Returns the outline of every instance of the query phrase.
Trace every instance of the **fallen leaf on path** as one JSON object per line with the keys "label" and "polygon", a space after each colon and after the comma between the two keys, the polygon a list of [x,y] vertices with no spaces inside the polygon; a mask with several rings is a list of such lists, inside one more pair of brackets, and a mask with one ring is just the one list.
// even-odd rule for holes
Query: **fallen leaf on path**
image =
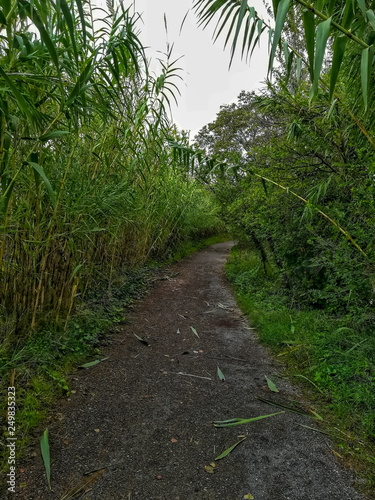
{"label": "fallen leaf on path", "polygon": [[259,397],[257,397],[257,399],[267,404],[285,409],[286,410],[302,415],[312,418],[316,419],[316,416],[312,416],[312,415],[303,411],[292,408],[263,398]]}
{"label": "fallen leaf on path", "polygon": [[254,500],[254,498],[250,493],[248,494],[243,497],[244,499],[245,500]]}
{"label": "fallen leaf on path", "polygon": [[264,415],[247,419],[239,418],[235,418],[222,421],[214,421],[214,426],[222,428],[223,427],[231,427],[244,424],[251,422],[257,421],[262,419],[285,413],[284,410],[283,412],[279,412],[271,414]]}
{"label": "fallen leaf on path", "polygon": [[110,358],[106,357],[99,360],[97,360],[83,364],[84,365],[79,366],[79,368],[83,368],[86,369],[96,365]]}
{"label": "fallen leaf on path", "polygon": [[171,442],[173,443],[177,443],[179,441],[177,439],[173,438],[171,438]]}
{"label": "fallen leaf on path", "polygon": [[215,460],[219,460],[224,458],[229,454],[242,442],[246,439],[246,436],[239,441],[227,449],[221,454],[217,457],[216,456]]}
{"label": "fallen leaf on path", "polygon": [[327,432],[322,430],[309,426],[297,423],[299,424],[296,425],[298,425],[305,428],[312,430],[316,432],[317,432],[327,435],[331,435]]}
{"label": "fallen leaf on path", "polygon": [[188,374],[181,372],[177,372],[178,375],[193,377],[207,380],[212,380],[211,378],[207,377],[200,376],[192,374]]}
{"label": "fallen leaf on path", "polygon": [[213,462],[209,464],[211,465],[206,465],[205,468],[206,472],[213,474],[213,473],[217,472],[218,468],[217,464],[214,462]]}
{"label": "fallen leaf on path", "polygon": [[274,382],[265,375],[266,380],[269,388],[272,392],[279,392],[279,391],[276,386]]}
{"label": "fallen leaf on path", "polygon": [[137,339],[139,341],[143,344],[147,346],[150,346],[150,344],[145,340],[140,337],[134,333],[133,334]]}
{"label": "fallen leaf on path", "polygon": [[87,487],[91,485],[104,473],[106,469],[101,469],[90,474],[89,477],[84,478],[64,495],[60,500],[73,500],[73,498],[77,498],[77,495],[81,494],[86,491]]}
{"label": "fallen leaf on path", "polygon": [[156,479],[161,480],[162,478],[161,474],[160,476],[159,474],[156,478]]}
{"label": "fallen leaf on path", "polygon": [[195,328],[191,326],[190,327],[191,329],[194,334],[199,338],[200,338]]}
{"label": "fallen leaf on path", "polygon": [[40,443],[41,447],[41,451],[45,468],[46,472],[47,481],[48,481],[49,488],[51,491],[50,472],[50,451],[49,444],[48,431],[48,427],[44,432],[41,439]]}
{"label": "fallen leaf on path", "polygon": [[224,382],[225,381],[225,377],[223,373],[220,369],[218,365],[217,368],[217,373],[220,380]]}

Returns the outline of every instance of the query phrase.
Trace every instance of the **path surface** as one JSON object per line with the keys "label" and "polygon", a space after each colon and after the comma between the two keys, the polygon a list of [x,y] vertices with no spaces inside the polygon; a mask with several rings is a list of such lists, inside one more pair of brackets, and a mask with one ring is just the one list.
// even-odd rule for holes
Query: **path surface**
{"label": "path surface", "polygon": [[[326,436],[298,424],[315,426],[311,418],[289,412],[237,427],[221,429],[213,427],[212,421],[240,417],[247,418],[277,412],[277,408],[258,401],[257,396],[285,403],[296,401],[306,410],[309,405],[280,374],[242,315],[224,278],[223,268],[231,243],[214,245],[187,258],[166,271],[173,278],[157,281],[155,286],[136,306],[130,321],[101,351],[109,359],[89,369],[77,371],[70,380],[70,389],[76,391],[66,400],[59,402],[49,422],[52,465],[51,479],[53,491],[48,490],[39,450],[35,449],[32,463],[20,464],[25,471],[18,475],[17,481],[26,483],[13,498],[20,500],[73,499],[72,487],[79,491],[75,498],[95,500],[236,500],[250,494],[257,500],[355,500],[363,498],[352,487],[354,477],[337,464]],[[239,435],[248,437],[225,458],[217,462],[217,473],[209,473],[205,468],[224,450],[241,439]],[[277,384],[280,393],[274,394],[266,387],[265,374]],[[225,382],[220,381],[217,375],[217,365],[225,376]],[[143,345],[134,334],[146,340],[151,346]]]}

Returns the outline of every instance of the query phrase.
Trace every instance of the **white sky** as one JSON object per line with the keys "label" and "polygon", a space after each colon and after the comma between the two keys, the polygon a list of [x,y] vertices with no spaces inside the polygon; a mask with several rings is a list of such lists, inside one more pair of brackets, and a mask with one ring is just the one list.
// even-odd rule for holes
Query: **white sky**
{"label": "white sky", "polygon": [[[172,60],[184,55],[177,65],[183,69],[180,73],[184,81],[176,79],[181,95],[178,99],[178,107],[173,106],[173,117],[174,121],[180,129],[191,131],[189,138],[193,139],[195,134],[206,124],[214,120],[221,105],[234,102],[241,90],[255,90],[266,77],[268,62],[268,54],[267,49],[268,37],[265,32],[262,38],[261,46],[255,49],[250,65],[240,59],[240,52],[234,56],[232,67],[228,70],[230,58],[230,44],[223,52],[223,42],[218,41],[213,45],[212,35],[215,24],[209,25],[205,30],[198,26],[196,16],[192,9],[193,0],[134,0],[135,10],[142,14],[143,23],[138,23],[142,32],[140,38],[143,44],[149,47],[148,56],[154,59],[161,56],[156,51],[166,52],[167,37],[164,24],[164,12],[167,18],[169,43],[174,45]],[[263,6],[262,0],[251,0],[248,5],[254,6],[258,13],[268,21],[268,17]],[[181,35],[179,33],[182,21],[189,8],[191,9],[185,22]]]}

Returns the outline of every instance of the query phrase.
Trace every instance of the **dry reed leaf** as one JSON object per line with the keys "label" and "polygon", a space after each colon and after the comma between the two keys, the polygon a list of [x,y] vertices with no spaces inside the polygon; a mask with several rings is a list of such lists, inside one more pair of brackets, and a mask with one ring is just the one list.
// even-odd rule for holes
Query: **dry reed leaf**
{"label": "dry reed leaf", "polygon": [[72,500],[80,494],[81,494],[90,486],[97,480],[99,479],[106,469],[101,469],[92,473],[87,477],[83,478],[80,482],[67,492],[60,500]]}

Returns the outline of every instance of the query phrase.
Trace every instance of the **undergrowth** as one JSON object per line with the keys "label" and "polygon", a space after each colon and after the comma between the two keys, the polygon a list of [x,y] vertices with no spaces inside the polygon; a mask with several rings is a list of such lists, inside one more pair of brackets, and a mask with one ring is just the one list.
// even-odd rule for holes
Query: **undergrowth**
{"label": "undergrowth", "polygon": [[[151,287],[162,267],[185,257],[199,249],[212,244],[229,240],[227,235],[223,234],[193,241],[186,241],[180,245],[162,261],[150,261],[142,267],[117,270],[110,287],[103,288],[103,282],[98,282],[86,295],[85,302],[81,303],[66,325],[66,329],[58,328],[55,323],[50,324],[46,323],[43,327],[28,336],[24,343],[2,345],[0,349],[0,377],[2,400],[2,413],[6,413],[6,390],[13,375],[15,376],[16,397],[16,418],[17,454],[18,458],[24,454],[33,431],[42,424],[57,397],[69,395],[68,375],[88,359],[100,359],[101,347],[106,335],[115,332],[127,319],[133,302],[138,299]],[[7,470],[8,449],[4,445],[0,464]],[[3,422],[0,441],[5,445],[6,427]]]}
{"label": "undergrowth", "polygon": [[293,294],[286,288],[281,274],[268,264],[264,267],[255,251],[237,246],[233,249],[226,269],[228,278],[233,285],[241,308],[250,318],[252,323],[257,329],[260,341],[271,348],[277,359],[285,363],[288,375],[300,383],[314,395],[326,422],[327,429],[334,439],[339,451],[339,455],[343,456],[362,474],[366,485],[362,487],[374,499],[375,475],[374,471],[375,461],[374,447],[375,441],[375,337],[371,328],[362,326],[359,318],[352,315],[340,316],[320,310],[296,308]]}

